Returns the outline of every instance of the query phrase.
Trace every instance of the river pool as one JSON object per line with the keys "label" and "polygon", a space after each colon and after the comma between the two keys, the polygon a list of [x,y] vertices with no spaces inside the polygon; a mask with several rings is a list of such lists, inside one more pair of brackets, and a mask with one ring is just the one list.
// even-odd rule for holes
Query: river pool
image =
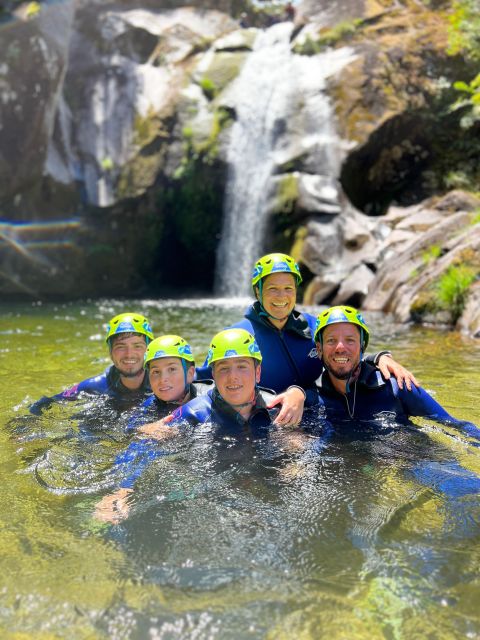
{"label": "river pool", "polygon": [[[179,333],[188,339],[200,363],[212,334],[240,317],[248,301],[223,300],[137,301],[102,300],[59,304],[19,303],[0,306],[1,401],[0,637],[16,639],[254,639],[394,640],[480,638],[480,504],[480,450],[472,440],[451,428],[416,418],[414,426],[383,425],[346,434],[318,432],[298,442],[216,442],[208,428],[178,442],[171,454],[156,461],[139,481],[130,518],[117,525],[102,524],[92,517],[95,503],[111,489],[110,462],[125,445],[122,429],[106,420],[93,439],[80,437],[78,412],[88,412],[91,400],[55,406],[45,419],[27,416],[29,402],[101,371],[110,363],[103,339],[106,320],[126,309],[141,311],[151,320],[155,334]],[[400,326],[381,314],[366,314],[373,335],[369,352],[389,347],[397,359],[417,374],[424,387],[454,416],[480,424],[479,383],[480,342],[446,331]]]}

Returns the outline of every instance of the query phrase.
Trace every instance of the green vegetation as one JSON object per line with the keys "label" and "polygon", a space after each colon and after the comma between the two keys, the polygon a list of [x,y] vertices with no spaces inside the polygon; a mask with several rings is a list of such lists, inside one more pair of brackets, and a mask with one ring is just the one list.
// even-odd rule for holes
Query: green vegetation
{"label": "green vegetation", "polygon": [[150,143],[156,138],[163,135],[168,135],[162,131],[161,124],[161,120],[154,108],[150,106],[146,115],[144,117],[138,113],[135,114],[133,125],[133,130],[134,136],[133,143],[139,147],[144,147]]}
{"label": "green vegetation", "polygon": [[[161,242],[160,250],[157,252],[160,272],[170,271],[170,285],[179,285],[185,288],[198,286],[207,288],[212,285],[215,260],[215,253],[221,228],[223,204],[223,167],[217,160],[195,153],[184,159],[181,169],[163,192],[158,207],[166,214],[166,227]],[[191,256],[195,256],[195,270],[191,270]],[[173,263],[175,268],[171,269]]]}
{"label": "green vegetation", "polygon": [[344,21],[339,23],[333,27],[320,34],[319,43],[322,46],[333,46],[338,42],[349,38],[355,34],[363,23],[363,19],[355,19],[350,21]]}
{"label": "green vegetation", "polygon": [[27,18],[32,18],[38,15],[41,9],[41,7],[40,3],[36,1],[31,1],[27,6],[26,10],[26,14]]}
{"label": "green vegetation", "polygon": [[427,250],[423,252],[422,256],[422,260],[425,265],[429,264],[438,258],[441,254],[441,247],[437,245],[431,245]]}
{"label": "green vegetation", "polygon": [[100,162],[100,166],[103,171],[107,172],[113,170],[114,166],[114,162],[111,157],[108,156],[103,158]]}
{"label": "green vegetation", "polygon": [[199,84],[202,89],[204,94],[209,100],[213,100],[216,96],[218,92],[218,89],[215,83],[209,77],[205,76],[199,80]]}
{"label": "green vegetation", "polygon": [[293,174],[289,173],[282,177],[278,185],[277,196],[276,211],[278,212],[291,213],[299,195],[298,188],[298,182],[297,177]]}
{"label": "green vegetation", "polygon": [[438,298],[441,307],[448,309],[451,313],[454,324],[461,315],[464,310],[469,288],[472,283],[477,277],[477,272],[472,266],[461,264],[450,266],[446,272],[441,277],[437,287]]}
{"label": "green vegetation", "polygon": [[[478,64],[480,60],[480,0],[460,0],[453,5],[454,10],[450,18],[449,41],[448,54],[453,55],[461,55],[468,61]],[[464,110],[460,123],[464,129],[469,129],[480,121],[480,74],[477,74],[470,82],[460,81],[454,82],[453,87],[462,94],[451,106],[451,111]]]}
{"label": "green vegetation", "polygon": [[469,129],[473,127],[476,123],[480,122],[480,73],[471,82],[467,83],[462,81],[457,81],[452,86],[463,95],[456,100],[449,111],[456,111],[462,108],[465,112],[460,121],[462,128]]}
{"label": "green vegetation", "polygon": [[447,189],[461,189],[469,191],[473,189],[473,185],[471,173],[467,166],[463,171],[461,167],[455,170],[448,171],[446,175],[443,178],[443,183]]}
{"label": "green vegetation", "polygon": [[220,133],[233,122],[231,112],[227,109],[223,107],[219,107],[214,111],[213,116],[212,125],[209,136],[200,140],[195,140],[195,132],[192,126],[187,125],[183,128],[182,133],[184,140],[184,148],[185,152],[180,165],[175,171],[174,178],[179,179],[183,176],[192,161],[201,160],[203,163],[210,164],[218,157],[218,141]]}
{"label": "green vegetation", "polygon": [[480,61],[480,5],[479,0],[460,0],[453,4],[453,12],[450,16],[449,45],[448,54],[453,55],[460,54],[472,60]]}
{"label": "green vegetation", "polygon": [[450,265],[439,278],[426,289],[420,292],[411,307],[411,313],[414,318],[421,320],[430,313],[448,312],[452,323],[455,324],[462,314],[467,300],[471,284],[480,277],[480,260],[475,253],[467,249],[456,259],[455,263]]}
{"label": "green vegetation", "polygon": [[314,55],[320,52],[328,46],[333,46],[342,41],[347,40],[355,34],[363,24],[365,20],[359,19],[347,21],[343,21],[332,27],[321,31],[315,40],[308,35],[303,43],[295,45],[293,52],[304,55]]}

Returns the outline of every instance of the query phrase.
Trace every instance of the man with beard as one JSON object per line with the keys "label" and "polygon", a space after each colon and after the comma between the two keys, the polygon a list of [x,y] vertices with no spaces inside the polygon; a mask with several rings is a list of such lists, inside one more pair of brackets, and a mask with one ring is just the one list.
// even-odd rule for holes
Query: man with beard
{"label": "man with beard", "polygon": [[369,330],[361,314],[357,309],[347,306],[334,306],[319,314],[317,320],[314,337],[318,353],[323,360],[324,370],[316,382],[320,406],[324,407],[327,420],[354,421],[365,421],[373,419],[381,414],[391,414],[397,420],[405,421],[409,416],[421,416],[460,427],[469,434],[479,438],[480,431],[472,424],[454,418],[421,387],[413,387],[411,391],[401,389],[393,377],[386,379],[379,370],[362,358],[369,341]]}
{"label": "man with beard", "polygon": [[147,374],[144,368],[144,354],[149,343],[154,337],[148,320],[142,315],[130,312],[126,312],[113,317],[107,325],[106,341],[109,348],[112,364],[101,374],[87,379],[51,397],[44,396],[30,407],[30,412],[38,416],[54,402],[66,400],[76,400],[81,393],[107,396],[119,401],[124,409],[130,408],[143,400],[151,391]]}

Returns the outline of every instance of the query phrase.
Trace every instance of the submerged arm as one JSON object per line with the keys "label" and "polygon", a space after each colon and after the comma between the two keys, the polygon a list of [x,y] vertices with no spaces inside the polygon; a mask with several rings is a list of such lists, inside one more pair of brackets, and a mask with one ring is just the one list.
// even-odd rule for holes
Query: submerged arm
{"label": "submerged arm", "polygon": [[423,388],[419,387],[408,393],[405,389],[399,389],[398,395],[408,414],[412,416],[421,416],[433,419],[441,423],[451,425],[458,428],[467,435],[480,441],[480,429],[472,423],[467,421],[457,419],[450,414],[433,398]]}

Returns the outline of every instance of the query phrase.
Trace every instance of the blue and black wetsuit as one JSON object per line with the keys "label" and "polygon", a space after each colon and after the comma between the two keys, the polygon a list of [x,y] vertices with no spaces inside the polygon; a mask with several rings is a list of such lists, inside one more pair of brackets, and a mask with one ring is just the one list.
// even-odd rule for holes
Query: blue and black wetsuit
{"label": "blue and black wetsuit", "polygon": [[[167,402],[163,401],[152,394],[140,406],[133,414],[128,422],[127,431],[132,431],[141,426],[161,419],[174,412],[180,405],[175,402]],[[205,395],[208,391],[212,389],[213,380],[203,380],[190,383],[189,388],[190,401],[198,397]]]}
{"label": "blue and black wetsuit", "polygon": [[[386,381],[379,371],[364,361],[357,381],[350,384],[350,388],[346,395],[335,390],[326,370],[317,381],[319,405],[325,412],[326,419],[331,423],[342,422],[341,432],[349,433],[349,424],[354,430],[355,438],[359,437],[365,428],[367,438],[372,437],[372,428],[376,433],[379,425],[378,419],[389,418],[385,423],[382,419],[383,430],[395,427],[395,423],[410,424],[408,418],[412,416],[425,417],[456,428],[477,441],[469,443],[473,446],[480,447],[480,429],[472,423],[456,419],[451,415],[423,389],[414,387],[411,391],[399,388],[394,377]],[[456,460],[445,460],[439,461],[427,459],[418,461],[410,470],[410,474],[423,484],[436,489],[452,498],[480,492],[480,478],[470,470],[462,468]]]}
{"label": "blue and black wetsuit", "polygon": [[146,372],[141,386],[137,390],[132,390],[125,387],[121,381],[120,374],[117,368],[113,364],[106,369],[104,373],[87,379],[51,397],[44,396],[30,406],[30,414],[39,415],[54,402],[76,400],[81,393],[93,395],[103,395],[115,399],[121,405],[121,409],[124,410],[134,407],[144,400],[151,392],[148,376]]}
{"label": "blue and black wetsuit", "polygon": [[480,429],[471,423],[459,420],[453,417],[423,389],[414,387],[410,392],[405,387],[400,390],[394,377],[386,381],[380,372],[370,363],[363,361],[358,379],[350,383],[348,392],[344,394],[337,392],[331,382],[329,375],[325,370],[317,381],[318,401],[320,406],[324,408],[327,419],[332,421],[339,420],[354,420],[365,421],[372,420],[383,414],[392,414],[396,421],[406,422],[410,416],[420,416],[461,427],[469,435],[480,439]]}
{"label": "blue and black wetsuit", "polygon": [[252,436],[264,434],[265,427],[270,426],[274,417],[278,411],[277,407],[269,410],[266,405],[276,396],[270,390],[259,389],[256,396],[255,404],[247,421],[227,403],[223,399],[215,387],[207,392],[208,393],[189,402],[177,408],[173,413],[169,426],[186,422],[194,426],[208,421],[213,423],[222,430],[236,434],[241,430],[251,432]]}
{"label": "blue and black wetsuit", "polygon": [[[195,426],[203,423],[210,422],[216,427],[216,436],[236,436],[247,435],[254,439],[266,437],[272,425],[273,419],[279,409],[268,409],[267,404],[273,399],[274,394],[263,389],[258,390],[255,402],[250,417],[246,420],[226,403],[214,387],[204,395],[198,396],[175,410],[168,425],[173,426],[184,424]],[[134,442],[121,454],[116,458],[114,464],[119,468],[123,477],[119,487],[130,489],[146,467],[154,460],[167,454],[156,439],[143,439]]]}

